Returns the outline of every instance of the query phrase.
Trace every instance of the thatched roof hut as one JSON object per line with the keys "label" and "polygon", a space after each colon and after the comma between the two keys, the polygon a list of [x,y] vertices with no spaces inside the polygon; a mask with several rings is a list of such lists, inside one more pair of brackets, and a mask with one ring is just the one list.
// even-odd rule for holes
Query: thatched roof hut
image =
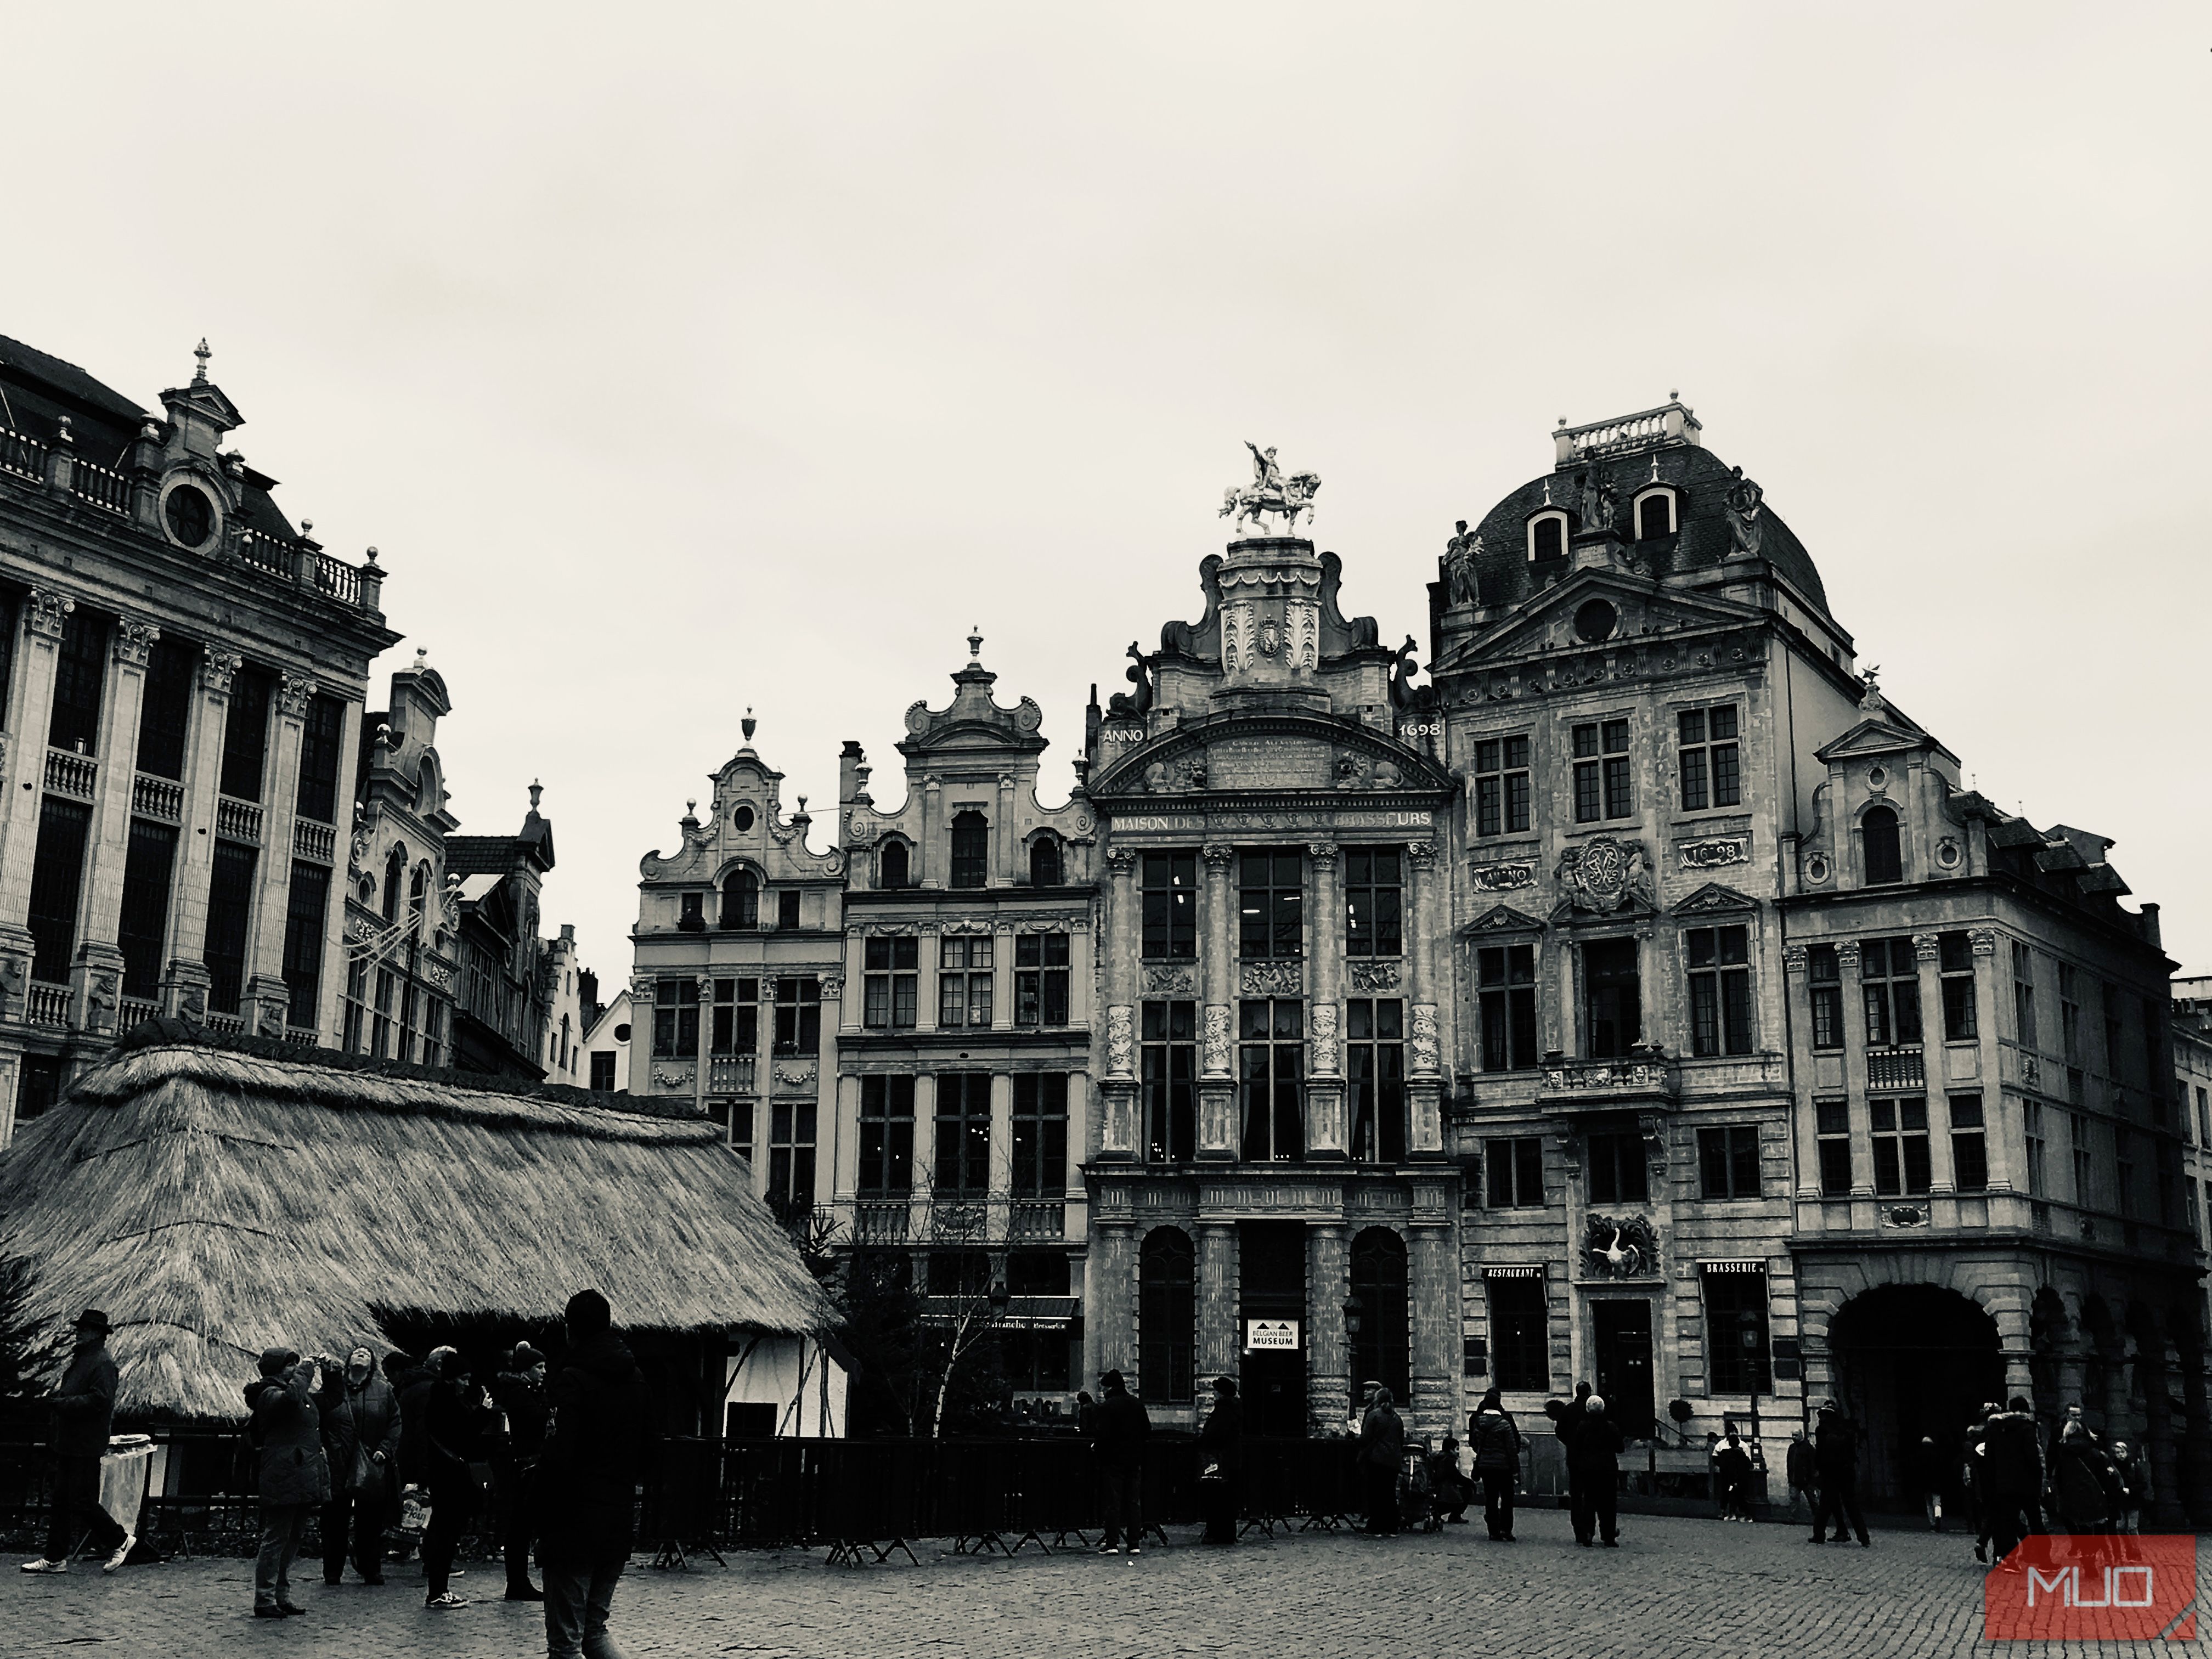
{"label": "thatched roof hut", "polygon": [[597,1285],[626,1330],[733,1337],[744,1332],[801,1336],[826,1330],[832,1316],[788,1236],[752,1193],[747,1170],[712,1121],[615,1109],[606,1097],[380,1064],[157,1021],[140,1028],[0,1155],[0,1259],[23,1256],[34,1264],[33,1313],[64,1325],[88,1304],[109,1312],[121,1376],[118,1415],[136,1420],[236,1419],[255,1355],[272,1343],[337,1352],[358,1341],[383,1352],[394,1325],[552,1326],[576,1288]]}

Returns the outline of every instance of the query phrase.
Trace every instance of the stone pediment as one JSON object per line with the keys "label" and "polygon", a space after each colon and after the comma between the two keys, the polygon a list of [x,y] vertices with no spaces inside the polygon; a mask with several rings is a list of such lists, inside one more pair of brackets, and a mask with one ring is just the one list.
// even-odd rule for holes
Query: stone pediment
{"label": "stone pediment", "polygon": [[1816,757],[1824,763],[1942,748],[1929,734],[1878,715],[1862,720],[1844,733],[1816,750]]}
{"label": "stone pediment", "polygon": [[1708,883],[1672,906],[1672,914],[1679,916],[1705,915],[1724,913],[1755,914],[1758,908],[1757,902],[1737,890],[1717,883]]}
{"label": "stone pediment", "polygon": [[1173,729],[1117,757],[1089,788],[1093,799],[1182,794],[1237,795],[1253,793],[1350,796],[1376,793],[1449,794],[1453,781],[1427,755],[1371,726],[1317,714],[1284,713],[1236,717],[1192,728]]}
{"label": "stone pediment", "polygon": [[1462,928],[1462,936],[1474,937],[1511,933],[1532,933],[1542,931],[1545,924],[1537,918],[1529,915],[1500,902]]}
{"label": "stone pediment", "polygon": [[[1481,632],[1470,637],[1431,669],[1431,676],[1547,651],[1616,648],[1631,644],[1651,647],[1675,636],[1726,631],[1765,622],[1765,615],[1755,607],[1705,595],[1692,596],[1609,569],[1583,569],[1534,595]],[[1595,601],[1610,607],[1615,620],[1613,630],[1590,638],[1582,613]],[[1594,612],[1588,621],[1601,620],[1602,612]]]}

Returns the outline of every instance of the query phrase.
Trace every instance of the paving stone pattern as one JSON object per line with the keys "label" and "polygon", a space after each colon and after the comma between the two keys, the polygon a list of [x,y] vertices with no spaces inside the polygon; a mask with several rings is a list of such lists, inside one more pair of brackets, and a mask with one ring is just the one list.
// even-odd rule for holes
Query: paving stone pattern
{"label": "paving stone pattern", "polygon": [[[1297,1659],[1410,1659],[1468,1651],[1526,1659],[1805,1655],[1832,1659],[1944,1655],[2030,1656],[2054,1650],[2042,1644],[1981,1644],[1981,1577],[1965,1537],[1878,1531],[1873,1547],[1808,1546],[1803,1527],[1627,1516],[1619,1550],[1575,1548],[1563,1513],[1523,1510],[1515,1545],[1492,1545],[1478,1524],[1378,1542],[1352,1534],[1296,1535],[1209,1550],[1177,1528],[1173,1547],[1134,1559],[1072,1553],[983,1560],[921,1547],[921,1565],[829,1568],[820,1551],[739,1554],[686,1571],[655,1572],[635,1557],[616,1600],[615,1632],[629,1658],[738,1655],[749,1659],[927,1656],[931,1659],[1122,1659],[1128,1656],[1296,1656]],[[539,1609],[494,1599],[449,1613],[426,1611],[416,1566],[395,1566],[386,1587],[325,1588],[314,1563],[294,1583],[310,1615],[279,1622],[251,1619],[251,1563],[230,1559],[179,1561],[102,1577],[90,1562],[57,1579],[7,1572],[0,1583],[0,1651],[24,1656],[64,1654],[245,1659],[255,1652],[366,1659],[488,1659],[544,1652]],[[2103,1659],[2205,1651],[2202,1644],[2071,1645]],[[497,1597],[502,1581],[496,1565],[474,1562],[456,1589]]]}

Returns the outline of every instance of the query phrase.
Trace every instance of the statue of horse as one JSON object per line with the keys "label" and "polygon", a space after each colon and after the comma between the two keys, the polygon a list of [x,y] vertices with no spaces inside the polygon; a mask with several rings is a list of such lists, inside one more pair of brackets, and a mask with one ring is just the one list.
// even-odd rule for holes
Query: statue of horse
{"label": "statue of horse", "polygon": [[1263,513],[1282,515],[1285,533],[1294,532],[1297,515],[1303,512],[1311,518],[1313,498],[1322,483],[1317,474],[1304,472],[1285,477],[1279,489],[1264,485],[1232,486],[1224,490],[1224,500],[1218,516],[1232,517],[1232,530],[1240,532],[1248,518],[1255,530],[1264,528],[1261,521]]}

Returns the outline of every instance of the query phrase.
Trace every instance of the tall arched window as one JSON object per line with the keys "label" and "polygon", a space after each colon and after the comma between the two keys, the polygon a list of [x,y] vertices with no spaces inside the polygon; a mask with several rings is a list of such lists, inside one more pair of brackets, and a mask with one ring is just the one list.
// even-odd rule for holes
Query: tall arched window
{"label": "tall arched window", "polygon": [[951,834],[951,886],[955,889],[980,889],[987,886],[989,834],[988,822],[981,812],[969,811],[954,815]]}
{"label": "tall arched window", "polygon": [[1185,1403],[1194,1399],[1194,1346],[1195,1339],[1194,1252],[1189,1236],[1176,1227],[1159,1227],[1146,1234],[1141,1248],[1139,1340],[1139,1392],[1146,1401]]}
{"label": "tall arched window", "polygon": [[1351,1260],[1351,1282],[1360,1327],[1351,1340],[1356,1383],[1372,1380],[1390,1389],[1395,1400],[1402,1403],[1409,1398],[1410,1331],[1407,1301],[1407,1265],[1405,1244],[1396,1233],[1382,1227],[1363,1231],[1353,1241]]}
{"label": "tall arched window", "polygon": [[1903,881],[1899,828],[1897,812],[1884,805],[1869,809],[1862,821],[1866,879],[1869,884],[1896,884]]}
{"label": "tall arched window", "polygon": [[1039,836],[1031,845],[1030,861],[1030,884],[1038,887],[1056,887],[1062,884],[1062,866],[1060,846],[1056,839],[1049,835]]}
{"label": "tall arched window", "polygon": [[395,846],[390,853],[386,867],[381,914],[386,921],[393,922],[398,921],[401,889],[405,872],[405,851],[403,846]]}
{"label": "tall arched window", "polygon": [[888,890],[902,889],[911,885],[908,848],[902,841],[887,840],[878,853],[878,882],[881,888]]}
{"label": "tall arched window", "polygon": [[1564,558],[1567,552],[1566,539],[1567,521],[1564,513],[1554,511],[1540,514],[1529,522],[1528,555],[1531,562]]}
{"label": "tall arched window", "polygon": [[757,874],[749,869],[740,867],[730,873],[723,883],[720,925],[726,929],[751,929],[758,927],[760,885]]}
{"label": "tall arched window", "polygon": [[422,864],[415,868],[410,881],[408,902],[408,917],[410,937],[419,938],[425,916],[429,866]]}
{"label": "tall arched window", "polygon": [[1636,502],[1636,536],[1639,541],[1673,534],[1675,528],[1673,494],[1670,490],[1660,488],[1641,496]]}

